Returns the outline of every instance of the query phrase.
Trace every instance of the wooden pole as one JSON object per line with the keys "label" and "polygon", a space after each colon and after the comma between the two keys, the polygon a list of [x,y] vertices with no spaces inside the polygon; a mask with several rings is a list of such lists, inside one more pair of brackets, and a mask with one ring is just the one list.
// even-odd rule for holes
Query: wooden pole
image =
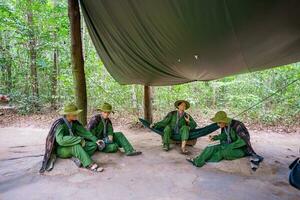
{"label": "wooden pole", "polygon": [[151,87],[149,86],[144,86],[144,119],[150,122],[151,124],[153,120],[152,110],[151,91]]}
{"label": "wooden pole", "polygon": [[87,107],[87,101],[86,84],[84,68],[84,63],[82,47],[80,15],[79,4],[78,0],[68,0],[68,13],[70,22],[71,40],[71,49],[72,65],[72,69],[73,77],[75,88],[76,103],[78,107],[78,108],[83,110],[84,111],[80,113],[79,117],[79,121],[84,125],[86,125]]}

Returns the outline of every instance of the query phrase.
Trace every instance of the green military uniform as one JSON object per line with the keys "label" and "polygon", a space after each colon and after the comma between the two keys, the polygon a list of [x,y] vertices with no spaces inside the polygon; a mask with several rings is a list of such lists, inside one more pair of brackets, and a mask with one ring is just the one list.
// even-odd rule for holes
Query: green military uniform
{"label": "green military uniform", "polygon": [[239,137],[243,135],[236,132],[239,129],[232,128],[231,124],[236,124],[237,121],[227,117],[227,115],[224,111],[220,111],[210,120],[217,123],[222,123],[226,126],[221,130],[221,134],[214,136],[211,140],[219,140],[221,144],[206,147],[200,155],[193,159],[188,161],[192,161],[194,165],[198,167],[202,167],[206,162],[218,162],[224,159],[227,160],[232,160],[237,159],[243,157],[247,155],[247,148],[250,147],[252,148],[249,141],[248,147],[246,141],[247,139]]}
{"label": "green military uniform", "polygon": [[172,111],[161,121],[154,124],[153,128],[158,129],[164,129],[163,141],[164,147],[165,145],[169,146],[172,134],[180,134],[181,138],[181,141],[185,141],[188,140],[189,136],[189,131],[196,128],[197,126],[196,122],[194,120],[190,115],[189,118],[190,123],[187,123],[184,116],[189,115],[183,112],[181,116],[178,111]]}
{"label": "green military uniform", "polygon": [[[107,144],[106,144],[104,149],[100,151],[102,151],[108,153],[113,153],[118,151],[120,149],[118,148],[123,148],[126,154],[130,153],[134,151],[134,149],[130,143],[127,139],[122,132],[114,132],[113,129],[112,125],[109,119],[103,119],[99,121],[96,126],[90,129],[90,130],[99,140],[103,140],[108,136],[112,136],[113,139],[114,140]],[[106,123],[106,134],[108,135],[104,135],[104,123]]]}
{"label": "green military uniform", "polygon": [[84,167],[86,167],[93,163],[90,156],[94,153],[97,148],[97,144],[96,143],[97,139],[92,133],[88,131],[78,122],[73,122],[75,123],[71,123],[72,129],[74,136],[70,136],[69,130],[66,124],[62,124],[57,127],[55,135],[56,135],[56,141],[58,145],[57,150],[57,155],[62,158],[67,158],[74,157],[78,158]]}
{"label": "green military uniform", "polygon": [[223,128],[221,134],[218,135],[213,137],[213,140],[220,140],[221,144],[213,146],[210,146],[206,147],[202,153],[194,159],[194,164],[198,167],[202,167],[205,163],[206,162],[218,162],[224,159],[227,160],[232,160],[240,158],[246,156],[246,149],[247,147],[245,141],[241,138],[239,137],[235,131],[231,129],[229,133],[231,143],[228,144],[228,140],[227,135],[225,132],[225,128],[224,130]]}
{"label": "green military uniform", "polygon": [[[65,158],[69,158],[74,157],[78,159],[84,167],[87,167],[93,163],[90,156],[94,153],[97,148],[97,143],[96,145],[97,138],[92,133],[88,131],[77,121],[69,122],[64,118],[61,119],[64,119],[64,123],[58,125],[55,132],[55,140],[58,145],[56,150],[58,157]],[[83,110],[79,110],[73,103],[66,105],[60,113],[62,115],[66,115],[70,114],[75,115],[79,114]]]}
{"label": "green military uniform", "polygon": [[[118,148],[123,148],[127,156],[132,156],[139,155],[143,152],[137,151],[135,151],[135,150],[127,139],[122,132],[115,132],[114,133],[112,124],[109,118],[103,118],[101,114],[97,114],[99,115],[95,115],[89,122],[88,125],[88,130],[90,130],[98,140],[100,140],[104,141],[105,145],[104,149],[100,148],[99,149],[100,151],[108,153],[112,153],[116,152],[120,149]],[[97,108],[102,112],[106,112],[110,113],[113,112],[112,107],[109,103],[105,103],[101,106]],[[109,136],[112,136],[112,141],[109,141]]]}

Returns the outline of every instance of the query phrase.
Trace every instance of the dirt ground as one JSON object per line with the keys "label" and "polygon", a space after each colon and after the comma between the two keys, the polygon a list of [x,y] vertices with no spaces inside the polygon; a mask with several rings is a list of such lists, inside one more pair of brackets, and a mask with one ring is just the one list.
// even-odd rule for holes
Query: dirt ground
{"label": "dirt ground", "polygon": [[[132,157],[125,157],[121,151],[115,154],[96,153],[93,158],[106,169],[103,173],[96,174],[77,168],[73,162],[67,159],[58,159],[53,170],[45,175],[39,175],[38,171],[41,165],[41,155],[44,151],[45,138],[48,130],[44,129],[12,127],[0,128],[0,199],[96,199],[144,199],[159,200],[176,199],[235,200],[254,200],[293,200],[300,199],[300,192],[288,185],[288,166],[299,154],[300,133],[286,134],[252,131],[252,142],[255,149],[266,158],[257,172],[251,172],[247,158],[233,161],[223,161],[219,163],[210,163],[202,168],[196,168],[185,161],[185,156],[178,153],[180,149],[176,146],[169,152],[161,151],[161,142],[159,136],[145,129],[131,129],[117,125],[115,129],[124,132],[136,149],[143,151],[142,156]],[[194,148],[190,148],[192,155],[197,155],[208,143],[207,137],[202,137]]]}

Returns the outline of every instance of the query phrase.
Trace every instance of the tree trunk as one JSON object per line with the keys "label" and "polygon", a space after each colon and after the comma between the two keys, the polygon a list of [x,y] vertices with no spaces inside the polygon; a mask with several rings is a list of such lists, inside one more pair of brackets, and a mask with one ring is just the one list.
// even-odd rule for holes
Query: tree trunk
{"label": "tree trunk", "polygon": [[78,108],[83,110],[84,111],[79,114],[79,120],[82,124],[86,125],[87,105],[86,81],[85,79],[84,64],[82,49],[82,43],[80,25],[80,16],[79,5],[78,0],[68,0],[68,13],[70,22],[71,36],[71,49],[72,65],[72,69],[74,81],[75,89],[76,103],[78,107]]}
{"label": "tree trunk", "polygon": [[149,86],[144,86],[144,119],[150,122],[151,124],[153,120],[152,110],[151,91],[151,87]]}
{"label": "tree trunk", "polygon": [[139,111],[138,106],[136,93],[135,89],[135,85],[132,85],[131,88],[131,98],[132,106],[133,110],[132,110],[134,115],[139,115]]}
{"label": "tree trunk", "polygon": [[56,47],[55,46],[53,53],[53,66],[51,76],[51,108],[53,109],[57,109],[57,85],[58,67],[58,51]]}
{"label": "tree trunk", "polygon": [[[53,42],[54,46],[53,51],[53,66],[51,72],[50,79],[51,77],[51,108],[53,109],[57,109],[57,95],[58,97],[57,86],[58,68],[58,63],[59,61],[58,56],[57,40],[57,34],[58,28],[59,27],[55,26],[53,28]],[[53,1],[54,8],[58,7],[57,6],[57,2],[58,1],[54,0]],[[56,19],[57,15],[56,12],[54,12],[54,16]]]}
{"label": "tree trunk", "polygon": [[11,54],[10,49],[9,39],[7,39],[7,35],[5,31],[3,35],[0,35],[0,49],[2,56],[3,54],[3,59],[5,67],[3,71],[3,79],[5,83],[5,91],[8,95],[9,94],[12,88],[12,58]]}
{"label": "tree trunk", "polygon": [[28,0],[27,3],[28,8],[27,13],[27,20],[29,28],[29,41],[28,45],[29,49],[30,71],[31,87],[33,96],[36,97],[36,101],[39,97],[38,80],[37,72],[36,59],[37,55],[36,50],[36,41],[34,29],[34,25],[32,7],[32,1],[30,0]]}

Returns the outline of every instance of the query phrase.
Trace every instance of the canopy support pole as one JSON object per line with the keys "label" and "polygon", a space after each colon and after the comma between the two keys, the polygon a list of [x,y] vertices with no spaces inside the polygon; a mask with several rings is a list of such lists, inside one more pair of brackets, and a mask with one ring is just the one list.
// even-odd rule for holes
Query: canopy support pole
{"label": "canopy support pole", "polygon": [[152,99],[151,91],[151,87],[149,86],[144,86],[144,119],[148,121],[150,123],[152,123],[153,118],[152,111],[152,103],[151,99]]}
{"label": "canopy support pole", "polygon": [[86,84],[84,68],[84,63],[82,47],[81,30],[80,15],[79,4],[78,0],[68,0],[68,13],[70,22],[71,42],[71,49],[72,69],[73,77],[75,88],[76,106],[77,104],[78,108],[84,110],[79,115],[79,120],[84,126],[87,121],[87,101]]}

